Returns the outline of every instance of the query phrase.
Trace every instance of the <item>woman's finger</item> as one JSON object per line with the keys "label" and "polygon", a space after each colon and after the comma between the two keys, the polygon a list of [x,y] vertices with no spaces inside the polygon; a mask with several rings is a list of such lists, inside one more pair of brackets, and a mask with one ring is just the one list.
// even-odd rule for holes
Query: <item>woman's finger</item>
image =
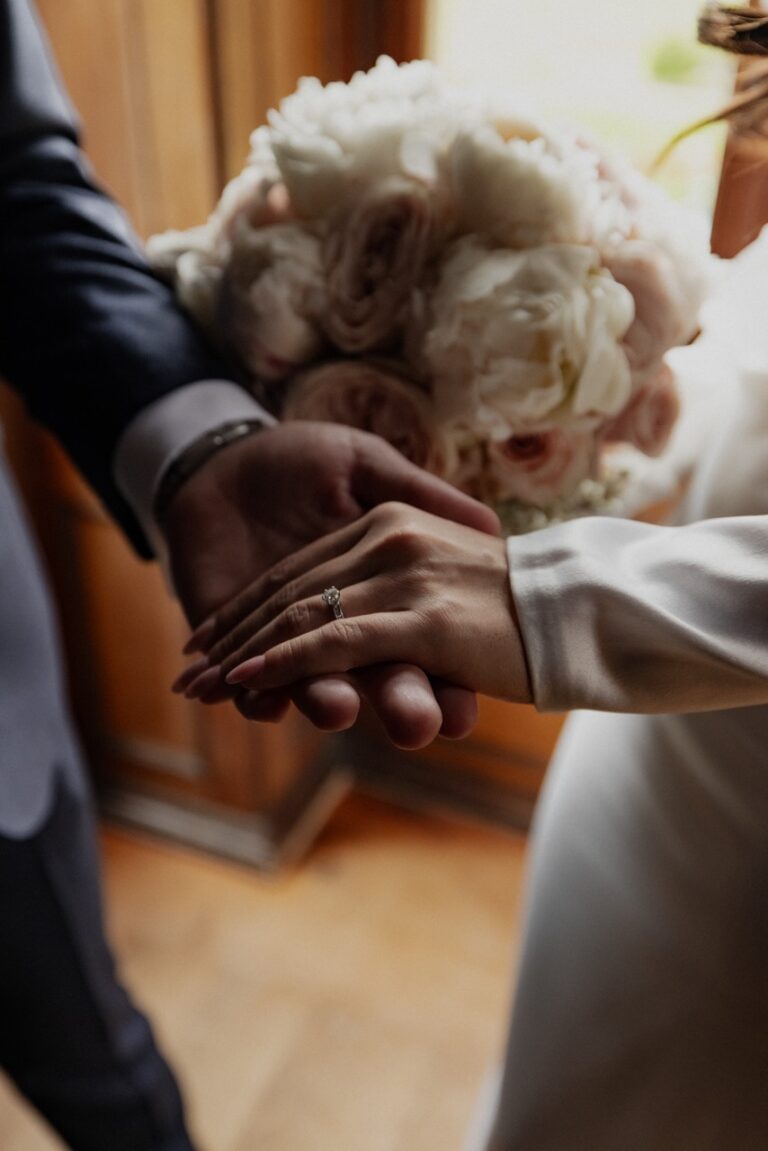
{"label": "woman's finger", "polygon": [[[270,619],[253,635],[248,634],[243,643],[224,658],[219,666],[222,683],[226,681],[227,674],[247,659],[260,654],[296,636],[321,628],[333,619],[332,608],[326,603],[322,593],[317,592],[304,599],[300,599],[292,603],[276,617]],[[402,607],[402,598],[391,580],[384,577],[375,577],[344,588],[340,601],[346,618],[357,617],[397,610]]]}
{"label": "woman's finger", "polygon": [[323,536],[282,560],[260,576],[256,580],[202,621],[189,638],[183,650],[186,655],[199,651],[207,654],[215,643],[254,611],[259,605],[268,600],[281,588],[301,574],[311,570],[333,558],[349,551],[369,530],[369,518],[364,516],[334,532]]}
{"label": "woman's finger", "polygon": [[[375,663],[409,661],[421,666],[427,654],[419,632],[418,618],[407,612],[386,612],[378,614],[335,620],[315,630],[310,630],[247,660],[227,674],[226,682],[260,690],[285,686],[310,677],[348,671]],[[408,627],[409,617],[414,622]]]}
{"label": "woman's finger", "polygon": [[[307,630],[308,626],[317,627],[332,617],[332,609],[322,598],[323,591],[333,586],[342,589],[347,613],[356,614],[350,607],[350,588],[374,576],[379,565],[375,555],[356,545],[345,553],[340,554],[284,583],[264,602],[260,604],[211,646],[207,654],[208,666],[227,664],[227,670],[236,665],[232,662],[232,653],[238,653],[250,644],[249,655],[288,638],[289,632],[281,632],[278,640],[270,640],[259,648],[260,638],[266,628],[278,619],[283,618],[288,627],[294,625],[294,632]],[[380,604],[374,597],[366,606],[357,608],[357,615],[365,611],[380,610],[389,605]],[[310,604],[314,611],[308,610]]]}

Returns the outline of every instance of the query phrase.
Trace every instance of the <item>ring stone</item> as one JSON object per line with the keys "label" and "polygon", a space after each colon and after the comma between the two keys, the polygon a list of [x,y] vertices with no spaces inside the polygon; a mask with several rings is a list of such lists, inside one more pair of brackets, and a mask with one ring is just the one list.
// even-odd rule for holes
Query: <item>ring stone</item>
{"label": "ring stone", "polygon": [[332,609],[334,618],[339,619],[344,618],[344,613],[341,604],[341,591],[333,585],[323,591],[322,598],[326,605]]}

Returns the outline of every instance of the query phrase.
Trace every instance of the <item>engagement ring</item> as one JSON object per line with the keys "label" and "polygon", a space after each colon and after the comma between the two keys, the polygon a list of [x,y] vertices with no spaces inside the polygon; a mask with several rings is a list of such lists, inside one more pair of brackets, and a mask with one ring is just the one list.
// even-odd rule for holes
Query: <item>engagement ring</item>
{"label": "engagement ring", "polygon": [[341,604],[341,593],[339,589],[333,586],[324,590],[322,594],[322,598],[326,605],[331,608],[335,619],[340,619],[344,618],[344,613]]}

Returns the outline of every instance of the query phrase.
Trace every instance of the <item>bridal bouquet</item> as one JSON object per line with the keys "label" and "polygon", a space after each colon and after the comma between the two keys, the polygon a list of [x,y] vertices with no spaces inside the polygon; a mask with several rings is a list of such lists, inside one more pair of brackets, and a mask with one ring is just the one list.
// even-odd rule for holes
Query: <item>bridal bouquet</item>
{"label": "bridal bouquet", "polygon": [[514,103],[457,90],[427,61],[401,65],[385,58],[346,84],[305,79],[253,135],[246,168],[228,185],[206,225],[154,237],[147,247],[155,268],[172,281],[181,302],[243,370],[258,397],[285,419],[333,420],[380,434],[413,461],[501,510],[508,529],[517,530],[606,504],[617,488],[606,462],[612,443],[625,442],[652,456],[663,450],[679,408],[673,377],[663,358],[668,349],[691,340],[708,277],[707,242],[685,212],[626,164],[610,158],[583,132],[543,124]]}

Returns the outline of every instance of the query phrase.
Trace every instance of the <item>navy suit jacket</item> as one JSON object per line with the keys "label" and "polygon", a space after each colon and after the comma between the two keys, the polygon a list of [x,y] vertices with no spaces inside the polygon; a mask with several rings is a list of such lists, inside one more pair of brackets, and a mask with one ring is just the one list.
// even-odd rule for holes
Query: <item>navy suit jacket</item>
{"label": "navy suit jacket", "polygon": [[0,372],[23,396],[32,415],[55,433],[140,551],[149,555],[147,542],[112,481],[111,464],[116,442],[129,421],[146,405],[178,387],[199,380],[232,376],[176,305],[170,289],[152,274],[123,214],[95,183],[79,147],[77,122],[60,83],[35,11],[28,0],[0,0]]}

